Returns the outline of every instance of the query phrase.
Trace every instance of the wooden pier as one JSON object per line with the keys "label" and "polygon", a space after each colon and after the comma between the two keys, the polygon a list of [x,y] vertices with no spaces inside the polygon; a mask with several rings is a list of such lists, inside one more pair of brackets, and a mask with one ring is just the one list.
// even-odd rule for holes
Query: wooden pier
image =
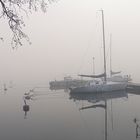
{"label": "wooden pier", "polygon": [[130,93],[136,94],[140,94],[140,83],[136,83],[130,82],[127,84],[127,91]]}
{"label": "wooden pier", "polygon": [[140,83],[135,83],[129,82],[127,86],[128,89],[139,89],[140,91]]}

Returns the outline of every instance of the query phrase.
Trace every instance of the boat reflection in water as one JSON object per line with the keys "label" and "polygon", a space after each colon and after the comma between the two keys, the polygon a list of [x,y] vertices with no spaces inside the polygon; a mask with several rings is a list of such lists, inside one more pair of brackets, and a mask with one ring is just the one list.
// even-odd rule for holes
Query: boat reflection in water
{"label": "boat reflection in water", "polygon": [[112,99],[124,98],[128,98],[128,94],[124,91],[120,92],[114,92],[104,93],[106,94],[102,93],[94,93],[96,94],[90,93],[79,93],[73,94],[75,93],[70,93],[70,99],[74,101],[74,102],[79,101],[88,101],[88,102],[93,104],[89,106],[83,106],[78,110],[82,110],[94,108],[103,108],[105,111],[105,122],[104,126],[105,125],[104,129],[105,129],[104,139],[107,140],[108,138],[108,116],[106,115],[108,115],[107,111],[108,113],[107,109],[108,107],[107,103],[110,99],[112,102]]}
{"label": "boat reflection in water", "polygon": [[73,99],[74,101],[79,100],[79,101],[81,100],[85,100],[91,103],[96,103],[102,101],[109,100],[117,98],[129,97],[128,96],[127,92],[123,91],[114,91],[116,92],[101,93],[76,93],[70,92],[70,99]]}

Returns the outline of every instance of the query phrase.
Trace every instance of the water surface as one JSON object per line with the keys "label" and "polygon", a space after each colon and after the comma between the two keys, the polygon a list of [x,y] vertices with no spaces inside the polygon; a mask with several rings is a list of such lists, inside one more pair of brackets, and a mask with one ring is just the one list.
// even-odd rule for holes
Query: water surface
{"label": "water surface", "polygon": [[[70,94],[69,91],[59,90],[50,90],[47,85],[38,85],[34,88],[36,86],[23,84],[19,85],[18,84],[12,87],[7,87],[7,91],[1,88],[0,101],[0,139],[5,140],[47,140],[86,140],[102,140],[106,139],[111,140],[137,140],[140,136],[140,113],[139,109],[140,103],[140,96],[138,91],[137,94],[131,94],[127,92],[121,92],[101,94],[90,94],[86,95],[76,94]],[[25,98],[30,91],[30,98]]]}

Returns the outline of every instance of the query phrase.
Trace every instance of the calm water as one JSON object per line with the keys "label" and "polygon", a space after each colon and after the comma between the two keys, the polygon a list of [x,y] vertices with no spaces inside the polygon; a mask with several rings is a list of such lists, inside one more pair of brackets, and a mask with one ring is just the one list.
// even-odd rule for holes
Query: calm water
{"label": "calm water", "polygon": [[0,139],[3,140],[67,140],[105,140],[105,138],[109,140],[137,140],[140,136],[140,95],[126,93],[126,92],[106,94],[93,94],[95,95],[89,94],[86,96],[78,94],[77,95],[73,95],[63,90],[49,90],[48,85],[40,85],[32,91],[30,93],[31,96],[27,96],[29,91],[34,88],[34,86],[22,84],[22,85],[15,84],[12,88],[7,86],[5,90],[1,87],[0,102]]}

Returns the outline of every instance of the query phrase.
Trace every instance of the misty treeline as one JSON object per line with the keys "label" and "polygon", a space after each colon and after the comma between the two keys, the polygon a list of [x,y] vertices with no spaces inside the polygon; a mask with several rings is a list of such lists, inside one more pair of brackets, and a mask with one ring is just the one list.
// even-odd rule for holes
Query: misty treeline
{"label": "misty treeline", "polygon": [[[46,12],[48,5],[55,1],[56,0],[0,0],[0,7],[1,5],[0,12],[0,16],[1,20],[3,17],[6,21],[7,20],[9,26],[13,34],[11,43],[12,47],[12,48],[16,48],[23,45],[22,43],[22,39],[25,39],[30,43],[29,37],[23,32],[23,28],[25,25],[23,17],[23,13],[27,16],[33,11],[38,11],[40,8],[42,12]],[[2,36],[1,39],[3,39]]]}

